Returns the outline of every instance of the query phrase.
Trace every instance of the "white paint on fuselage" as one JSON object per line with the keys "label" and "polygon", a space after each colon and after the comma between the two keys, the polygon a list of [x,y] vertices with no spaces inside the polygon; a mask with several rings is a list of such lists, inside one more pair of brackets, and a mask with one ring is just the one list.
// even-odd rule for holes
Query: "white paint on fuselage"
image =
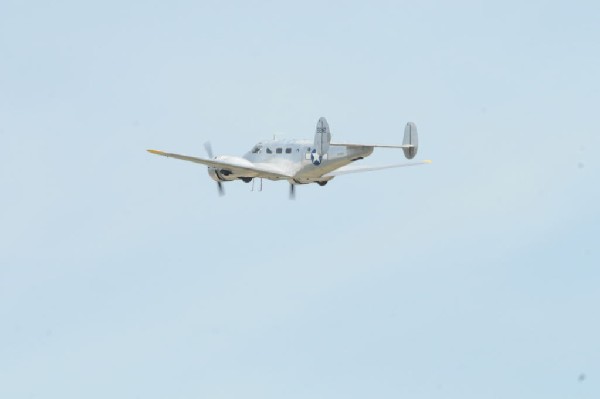
{"label": "white paint on fuselage", "polygon": [[275,165],[289,175],[293,176],[289,183],[297,183],[301,184],[315,182],[331,181],[331,177],[323,178],[324,175],[354,161],[371,155],[374,147],[347,147],[343,145],[331,145],[326,156],[322,160],[320,165],[314,165],[311,160],[310,154],[314,147],[312,142],[308,140],[295,140],[276,139],[258,142],[243,158],[258,166]]}

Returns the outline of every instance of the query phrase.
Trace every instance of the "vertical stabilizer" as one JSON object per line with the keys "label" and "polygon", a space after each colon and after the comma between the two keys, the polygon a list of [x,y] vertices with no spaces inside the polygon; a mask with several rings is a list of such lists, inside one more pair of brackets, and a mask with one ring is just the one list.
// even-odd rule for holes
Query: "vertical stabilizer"
{"label": "vertical stabilizer", "polygon": [[403,149],[404,154],[407,159],[413,159],[417,153],[418,147],[418,137],[416,125],[412,122],[408,122],[405,128],[404,134],[403,145],[409,145],[412,147],[404,148]]}
{"label": "vertical stabilizer", "polygon": [[316,127],[316,131],[314,141],[314,148],[311,157],[315,165],[319,165],[324,155],[327,154],[330,145],[331,137],[330,129],[327,120],[322,116],[318,121]]}

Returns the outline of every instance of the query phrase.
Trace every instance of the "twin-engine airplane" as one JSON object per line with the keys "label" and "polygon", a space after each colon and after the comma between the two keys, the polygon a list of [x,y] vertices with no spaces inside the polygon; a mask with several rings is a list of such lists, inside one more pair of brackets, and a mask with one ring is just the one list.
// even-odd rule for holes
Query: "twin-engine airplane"
{"label": "twin-engine airplane", "polygon": [[276,139],[260,142],[242,157],[223,155],[213,157],[212,149],[209,142],[204,144],[209,158],[194,157],[155,150],[148,150],[150,153],[206,165],[210,177],[217,182],[219,194],[224,195],[223,182],[237,180],[254,183],[255,178],[260,179],[260,189],[262,189],[262,179],[276,180],[287,180],[290,184],[290,199],[295,199],[295,185],[314,183],[324,186],[333,178],[345,174],[432,163],[429,160],[376,166],[367,166],[350,164],[372,154],[375,148],[402,148],[406,159],[413,159],[418,151],[418,139],[416,125],[410,121],[406,126],[402,145],[385,145],[342,143],[331,142],[331,134],[329,126],[325,118],[321,117],[317,123],[314,141],[304,140],[284,140]]}

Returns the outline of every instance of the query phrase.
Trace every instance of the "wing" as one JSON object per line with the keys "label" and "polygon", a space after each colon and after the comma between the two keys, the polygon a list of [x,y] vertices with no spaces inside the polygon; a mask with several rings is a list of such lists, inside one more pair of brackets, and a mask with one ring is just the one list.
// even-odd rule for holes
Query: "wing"
{"label": "wing", "polygon": [[278,168],[272,165],[262,164],[260,165],[254,164],[242,158],[233,157],[229,157],[222,159],[208,159],[183,155],[174,153],[169,153],[157,150],[151,150],[146,150],[153,154],[169,157],[201,164],[215,168],[226,168],[235,174],[239,174],[248,177],[276,178],[287,179],[291,177]]}
{"label": "wing", "polygon": [[346,174],[363,172],[394,168],[414,166],[433,163],[431,160],[426,160],[424,161],[396,164],[377,166],[349,165],[342,167],[327,174],[323,177],[334,177]]}
{"label": "wing", "polygon": [[333,142],[329,144],[332,146],[344,146],[352,148],[352,147],[359,148],[357,147],[388,148],[404,148],[406,149],[415,147],[416,146],[410,144],[396,145],[390,145],[368,144],[346,143],[333,143]]}

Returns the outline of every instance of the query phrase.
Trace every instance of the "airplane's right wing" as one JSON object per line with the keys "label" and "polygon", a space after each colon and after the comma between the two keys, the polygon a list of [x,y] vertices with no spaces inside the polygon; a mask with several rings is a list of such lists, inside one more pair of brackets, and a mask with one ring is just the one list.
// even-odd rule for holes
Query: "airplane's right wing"
{"label": "airplane's right wing", "polygon": [[376,166],[354,165],[348,165],[340,168],[324,175],[323,177],[334,177],[347,174],[363,172],[394,168],[414,166],[433,163],[431,160],[424,160],[424,161],[405,163]]}
{"label": "airplane's right wing", "polygon": [[150,153],[163,156],[192,162],[201,164],[218,169],[226,169],[236,174],[242,175],[246,177],[255,177],[271,179],[271,178],[280,179],[287,179],[291,177],[278,168],[272,165],[261,164],[259,165],[254,164],[242,158],[234,157],[229,157],[221,159],[208,159],[183,155],[174,153],[169,153],[157,150],[146,150]]}

